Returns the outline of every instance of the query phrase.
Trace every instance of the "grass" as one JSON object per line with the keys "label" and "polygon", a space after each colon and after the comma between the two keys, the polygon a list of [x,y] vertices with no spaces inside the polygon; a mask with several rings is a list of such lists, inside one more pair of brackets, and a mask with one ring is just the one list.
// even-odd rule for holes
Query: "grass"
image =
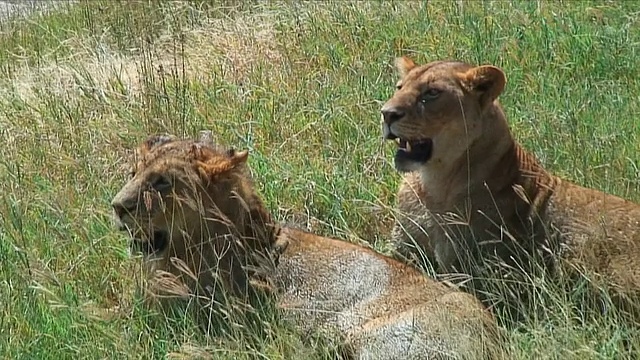
{"label": "grass", "polygon": [[[0,139],[3,145],[0,175],[0,357],[16,359],[136,358],[311,358],[323,352],[303,344],[289,328],[275,327],[271,336],[246,350],[239,335],[234,341],[205,337],[182,316],[165,317],[144,308],[136,291],[137,261],[127,256],[125,239],[111,227],[109,201],[124,182],[130,149],[150,133],[164,132],[193,137],[202,128],[212,129],[229,144],[251,149],[250,163],[262,195],[278,220],[298,223],[317,233],[370,244],[385,252],[399,178],[392,165],[392,146],[380,141],[379,109],[395,88],[396,76],[391,65],[395,56],[409,54],[420,62],[446,58],[499,65],[508,73],[508,87],[501,98],[516,138],[536,154],[548,169],[574,182],[640,201],[640,104],[637,97],[640,91],[640,6],[633,2],[526,2],[522,1],[392,2],[134,2],[86,1],[54,11],[0,22]],[[573,304],[569,297],[550,293],[543,306],[550,316],[530,319],[520,328],[507,330],[507,341],[515,359],[612,359],[635,358],[619,344],[640,340],[639,330],[608,315],[593,321],[579,321],[564,311]]]}

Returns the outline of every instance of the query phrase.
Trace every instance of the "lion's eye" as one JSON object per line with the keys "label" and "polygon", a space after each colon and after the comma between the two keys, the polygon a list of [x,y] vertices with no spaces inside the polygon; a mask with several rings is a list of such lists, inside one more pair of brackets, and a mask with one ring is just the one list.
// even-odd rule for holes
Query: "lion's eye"
{"label": "lion's eye", "polygon": [[158,176],[152,183],[151,185],[154,189],[158,191],[162,191],[167,189],[171,187],[171,183],[167,177],[163,176]]}
{"label": "lion's eye", "polygon": [[402,84],[398,84],[397,86],[396,84],[396,89],[398,90],[402,89]]}
{"label": "lion's eye", "polygon": [[423,104],[424,103],[434,100],[439,97],[442,91],[438,89],[432,88],[427,90],[422,94],[420,100]]}

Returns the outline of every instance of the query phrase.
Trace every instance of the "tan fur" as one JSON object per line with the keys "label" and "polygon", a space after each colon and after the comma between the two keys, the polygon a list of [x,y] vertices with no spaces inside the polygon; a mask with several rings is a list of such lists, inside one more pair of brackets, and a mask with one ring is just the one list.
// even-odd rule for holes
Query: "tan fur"
{"label": "tan fur", "polygon": [[[395,166],[405,174],[397,198],[399,214],[391,236],[401,255],[415,259],[422,249],[438,272],[460,271],[473,274],[478,270],[479,258],[497,254],[502,262],[527,270],[527,256],[541,255],[545,266],[558,270],[557,264],[564,264],[571,274],[585,273],[626,293],[640,290],[640,206],[618,197],[570,183],[548,173],[533,156],[516,143],[511,134],[503,111],[497,99],[505,86],[506,78],[500,69],[492,66],[475,67],[459,62],[433,62],[420,67],[406,57],[395,61],[401,76],[399,88],[383,107],[385,135],[414,140],[428,138],[433,141],[432,154],[427,162],[397,161]],[[419,101],[427,90],[434,87],[441,90],[439,96],[424,103]]]}
{"label": "tan fur", "polygon": [[[188,284],[192,292],[205,291],[216,285],[214,274],[221,272],[224,288],[242,296],[240,287],[249,284],[267,284],[286,318],[290,319],[303,334],[322,333],[343,343],[353,359],[477,359],[502,358],[497,345],[498,334],[492,317],[474,297],[427,278],[411,267],[357,245],[275,225],[249,180],[246,167],[246,152],[237,152],[215,148],[211,143],[173,140],[157,141],[152,138],[141,145],[134,177],[125,184],[112,202],[119,222],[133,235],[134,241],[148,241],[148,235],[162,230],[170,234],[168,247],[163,251],[145,257],[151,272],[160,269],[182,276],[183,271],[176,268],[170,258],[176,257],[184,261],[197,276]],[[171,180],[171,186],[150,190],[159,174]],[[150,209],[142,200],[149,191],[153,193]],[[274,267],[264,266],[264,258],[269,257]],[[230,247],[234,250],[220,256],[221,251]]]}

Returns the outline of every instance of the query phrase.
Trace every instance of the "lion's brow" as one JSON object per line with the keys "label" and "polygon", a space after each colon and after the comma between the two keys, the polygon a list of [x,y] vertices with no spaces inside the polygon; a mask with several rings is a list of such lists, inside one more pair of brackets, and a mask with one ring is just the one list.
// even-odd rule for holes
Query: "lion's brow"
{"label": "lion's brow", "polygon": [[[445,67],[454,71],[465,71],[473,66],[471,66],[463,62],[455,61],[436,61],[425,65],[418,71],[417,71],[408,78],[403,81],[403,83],[413,82],[417,82],[421,86],[428,86],[429,84],[442,78],[443,72],[433,73],[436,68]],[[448,74],[445,71],[444,74]]]}
{"label": "lion's brow", "polygon": [[418,77],[425,73],[426,72],[440,65],[447,63],[447,61],[432,61],[434,62],[427,63],[420,67],[420,71],[416,72],[419,73]]}
{"label": "lion's brow", "polygon": [[446,63],[446,61],[435,61],[430,63],[429,63],[416,68],[416,70],[408,74],[407,78],[403,81],[404,83],[418,80],[423,79],[423,76],[430,70],[439,65]]}
{"label": "lion's brow", "polygon": [[420,78],[429,71],[442,66],[449,65],[450,68],[465,70],[472,67],[468,64],[463,62],[457,61],[434,61],[423,66],[421,71],[416,74],[416,78]]}
{"label": "lion's brow", "polygon": [[161,164],[165,167],[169,167],[174,164],[187,162],[192,162],[193,158],[191,155],[190,157],[188,153],[185,149],[179,148],[171,148],[167,149],[160,149],[163,151],[153,152],[146,155],[143,161],[145,167],[153,166],[157,164]]}

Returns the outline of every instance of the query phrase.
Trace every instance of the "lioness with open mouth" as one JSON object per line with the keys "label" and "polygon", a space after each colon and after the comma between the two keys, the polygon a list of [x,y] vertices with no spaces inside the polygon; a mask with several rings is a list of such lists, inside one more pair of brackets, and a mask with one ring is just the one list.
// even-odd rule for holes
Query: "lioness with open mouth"
{"label": "lioness with open mouth", "polygon": [[[536,266],[570,275],[585,274],[612,287],[618,295],[635,294],[640,288],[640,206],[624,199],[570,183],[547,172],[535,157],[520,146],[511,135],[505,115],[497,99],[505,87],[506,77],[501,69],[488,65],[476,67],[462,62],[437,61],[419,66],[406,56],[395,60],[400,75],[397,90],[382,108],[383,138],[397,141],[395,167],[405,175],[397,196],[398,216],[391,236],[401,257],[417,260],[423,254],[438,273],[459,273],[480,276],[489,268],[508,268],[529,273]],[[486,258],[494,258],[494,263],[485,262]]]}

